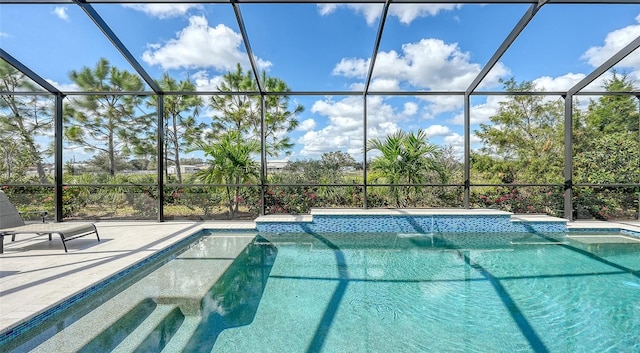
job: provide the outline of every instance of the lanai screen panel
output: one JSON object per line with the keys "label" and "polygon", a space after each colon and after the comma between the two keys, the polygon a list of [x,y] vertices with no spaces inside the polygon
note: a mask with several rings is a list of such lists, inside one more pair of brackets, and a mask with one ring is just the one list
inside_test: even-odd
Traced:
{"label": "lanai screen panel", "polygon": [[[269,76],[283,80],[292,91],[312,91],[316,92],[358,90],[340,74],[341,68],[345,61],[351,58],[371,55],[375,40],[376,26],[370,26],[348,7],[344,5],[326,4],[241,4],[240,6],[253,51],[261,70],[265,70]],[[271,92],[275,87],[268,87],[264,89]],[[378,13],[381,6],[377,5]]]}
{"label": "lanai screen panel", "polygon": [[[390,5],[374,68],[370,91],[465,91],[516,23],[519,16],[529,7],[525,5],[493,5],[455,4],[402,4],[394,3]],[[488,87],[494,88],[498,79],[508,74],[499,63],[500,72],[489,78]]]}
{"label": "lanai screen panel", "polygon": [[183,91],[185,87],[180,87],[179,82],[189,80],[198,91],[218,91],[222,75],[228,72],[236,70],[238,65],[245,71],[251,68],[241,33],[232,7],[228,4],[137,3],[135,4],[99,4],[94,6],[111,25],[118,36],[144,68],[154,79],[159,80],[166,76],[176,81],[177,86],[169,85],[167,79],[161,86],[164,91]]}
{"label": "lanai screen panel", "polygon": [[[607,59],[617,52],[614,48],[626,44],[632,40],[629,29],[638,24],[636,18],[640,13],[640,5],[600,4],[577,5],[557,4],[543,5],[505,54],[501,60],[511,76],[516,82],[528,81],[533,82],[538,90],[543,90],[552,92],[567,91]],[[603,21],[603,18],[616,19],[615,21]]]}
{"label": "lanai screen panel", "polygon": [[[95,68],[98,63],[104,59],[110,64],[130,71],[137,75],[127,61],[100,31],[80,7],[76,5],[52,4],[27,4],[23,5],[11,4],[2,5],[0,13],[0,20],[2,27],[1,45],[3,49],[43,78],[50,81],[54,86],[63,91],[92,91],[101,90],[96,87],[81,86],[69,76],[74,71],[78,72],[85,68]],[[142,89],[148,90],[146,83]]]}

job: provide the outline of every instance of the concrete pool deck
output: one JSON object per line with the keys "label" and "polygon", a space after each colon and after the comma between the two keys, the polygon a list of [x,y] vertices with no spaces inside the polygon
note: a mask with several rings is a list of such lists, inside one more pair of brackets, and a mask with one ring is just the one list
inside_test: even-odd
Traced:
{"label": "concrete pool deck", "polygon": [[[228,221],[198,222],[180,221],[159,223],[151,221],[122,222],[116,221],[96,222],[101,242],[92,237],[77,239],[68,243],[69,252],[65,253],[59,238],[49,242],[46,236],[35,236],[23,235],[12,243],[8,236],[5,240],[5,253],[0,256],[0,332],[23,322],[81,291],[202,229],[226,229],[253,230],[256,226],[254,221]],[[567,227],[572,230],[583,229],[625,229],[640,232],[640,221],[603,222],[599,221],[576,221],[567,223]],[[535,215],[530,216],[522,215],[521,218],[544,217]]]}

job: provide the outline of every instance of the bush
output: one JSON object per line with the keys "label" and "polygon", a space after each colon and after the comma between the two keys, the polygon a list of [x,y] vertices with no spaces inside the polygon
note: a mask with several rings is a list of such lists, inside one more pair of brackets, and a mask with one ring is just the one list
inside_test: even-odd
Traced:
{"label": "bush", "polygon": [[471,196],[471,202],[474,207],[494,208],[518,214],[541,213],[561,217],[563,212],[563,194],[560,188],[544,187],[540,189],[533,187],[510,188],[504,187],[499,187],[494,189],[473,192]]}

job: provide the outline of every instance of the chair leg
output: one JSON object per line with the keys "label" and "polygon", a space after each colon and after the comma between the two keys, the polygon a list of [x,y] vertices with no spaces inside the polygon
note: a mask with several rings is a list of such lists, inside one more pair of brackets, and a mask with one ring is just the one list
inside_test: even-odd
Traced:
{"label": "chair leg", "polygon": [[64,247],[65,253],[69,252],[68,251],[68,250],[66,246],[66,241],[64,235],[60,233],[60,237]]}

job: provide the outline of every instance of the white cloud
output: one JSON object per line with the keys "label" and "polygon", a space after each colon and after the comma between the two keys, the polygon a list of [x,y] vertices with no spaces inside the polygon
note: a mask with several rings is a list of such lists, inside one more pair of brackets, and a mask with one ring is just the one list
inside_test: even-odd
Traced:
{"label": "white cloud", "polygon": [[[210,77],[209,72],[205,70],[201,70],[190,75],[191,80],[193,81],[196,87],[196,91],[219,91],[218,87],[222,83],[223,79],[222,75]],[[202,95],[201,98],[205,104],[200,110],[200,116],[203,117],[210,118],[216,115],[220,114],[220,112],[212,109],[209,103],[211,96],[209,95]]]}
{"label": "white cloud", "polygon": [[383,6],[382,4],[318,4],[318,11],[321,16],[328,15],[336,11],[340,7],[345,7],[352,10],[357,14],[364,16],[368,25],[373,25],[378,18],[380,17]]}
{"label": "white cloud", "polygon": [[[191,16],[189,20],[189,25],[176,34],[176,38],[170,40],[163,44],[150,44],[148,50],[143,53],[142,59],[150,65],[159,65],[164,69],[193,68],[206,68],[211,67],[217,70],[233,70],[238,62],[244,67],[249,67],[249,60],[247,54],[241,51],[242,36],[223,24],[219,24],[215,27],[209,27],[207,20],[204,16]],[[271,63],[258,58],[258,65],[264,68],[269,67]]]}
{"label": "white cloud", "polygon": [[312,105],[311,112],[327,116],[333,119],[346,119],[354,121],[359,119],[360,123],[354,124],[362,126],[361,122],[363,118],[363,106],[362,97],[347,97],[337,102],[330,98],[317,101]]}
{"label": "white cloud", "polygon": [[[566,91],[570,89],[583,79],[587,75],[580,73],[570,73],[553,78],[548,76],[544,76],[536,79],[532,82],[536,85],[536,87],[545,91]],[[582,91],[602,91],[605,79],[612,75],[608,72],[607,72],[586,86]],[[590,100],[583,97],[578,97],[576,106],[581,109],[586,109]],[[559,99],[557,96],[545,96],[542,101],[546,102]]]}
{"label": "white cloud", "polygon": [[[609,33],[606,37],[602,46],[595,46],[590,48],[583,54],[582,59],[586,61],[595,68],[599,66],[640,35],[640,23],[639,23],[622,28]],[[636,51],[625,58],[618,64],[622,67],[628,67],[636,69],[640,69],[640,52]],[[640,22],[640,15],[636,17],[636,21]]]}
{"label": "white cloud", "polygon": [[151,16],[163,19],[174,17],[182,16],[186,14],[190,9],[201,9],[203,5],[197,4],[123,4],[124,7],[132,8],[132,9],[143,12]]}
{"label": "white cloud", "polygon": [[397,17],[400,22],[404,24],[410,24],[415,19],[419,17],[425,17],[438,15],[441,11],[449,11],[461,8],[462,5],[458,4],[392,4],[389,9],[389,15]]}
{"label": "white cloud", "polygon": [[68,21],[70,20],[68,15],[67,12],[67,8],[65,7],[55,7],[53,11],[54,14],[58,17],[63,20]]}
{"label": "white cloud", "polygon": [[66,83],[68,84],[59,83],[50,79],[45,79],[46,81],[56,88],[62,92],[73,92],[82,91],[82,90],[77,84],[73,83]]}
{"label": "white cloud", "polygon": [[[591,83],[584,88],[581,92],[587,92],[592,91],[601,92],[605,90],[605,81],[611,80],[613,76],[612,71],[608,71],[603,74],[597,78]],[[578,96],[574,98],[574,105],[581,109],[585,109],[588,107],[590,98],[597,100],[602,97],[600,96],[591,97],[585,96]],[[629,79],[633,82],[640,82],[638,79],[640,79],[640,71],[636,70],[628,74]]]}
{"label": "white cloud", "polygon": [[[399,81],[392,79],[373,79],[370,84],[369,89],[370,92],[400,91]],[[350,85],[350,89],[356,91],[363,91],[365,88],[365,82],[357,82]]]}
{"label": "white cloud", "polygon": [[369,89],[371,91],[396,91],[400,90],[399,82],[395,79],[385,79],[377,78],[372,80]]}
{"label": "white cloud", "polygon": [[325,153],[339,150],[344,151],[348,151],[348,153],[356,153],[361,148],[356,148],[357,145],[362,146],[362,139],[356,135],[353,135],[353,141],[350,135],[342,134],[340,131],[338,126],[330,125],[319,131],[309,131],[302,136],[298,141],[298,143],[303,145],[303,147],[299,154],[306,157],[317,157]]}
{"label": "white cloud", "polygon": [[417,104],[413,102],[406,102],[404,105],[403,115],[407,116],[411,116],[415,115],[418,111],[418,104]]}
{"label": "white cloud", "polygon": [[470,123],[473,125],[489,122],[491,117],[496,115],[500,108],[500,103],[505,101],[509,98],[506,96],[489,96],[485,103],[473,106],[470,112]]}
{"label": "white cloud", "polygon": [[533,82],[537,88],[546,91],[566,91],[574,86],[587,75],[580,73],[569,73],[562,76],[555,77],[555,78],[548,76],[543,76],[533,80]]}
{"label": "white cloud", "polygon": [[[418,42],[403,44],[401,54],[394,50],[378,53],[373,75],[375,79],[389,80],[397,82],[407,82],[415,87],[436,90],[465,90],[482,69],[480,64],[472,63],[470,54],[461,50],[457,43],[446,43],[438,38],[423,39]],[[344,58],[334,67],[333,74],[353,78],[366,78],[370,59],[354,58]],[[502,63],[498,63],[484,80],[482,86],[490,87],[496,85],[499,79],[508,75],[509,71]]]}
{"label": "white cloud", "polygon": [[640,82],[640,70],[636,70],[628,74],[628,78],[634,82]]}
{"label": "white cloud", "polygon": [[357,58],[343,58],[334,68],[332,72],[333,75],[339,75],[347,77],[358,78],[365,78],[368,74],[370,59],[365,60]]}
{"label": "white cloud", "polygon": [[452,134],[444,138],[444,143],[446,146],[450,146],[453,150],[453,154],[459,158],[464,158],[464,136],[455,133]]}
{"label": "white cloud", "polygon": [[[336,101],[331,98],[316,101],[311,108],[311,112],[328,117],[328,124],[320,129],[308,131],[296,142],[303,146],[299,155],[307,157],[316,157],[326,152],[341,150],[351,154],[357,159],[362,159],[363,137],[363,97],[352,96]],[[371,95],[368,99],[368,125],[367,139],[381,138],[398,129],[397,121],[403,119],[402,114],[398,114],[393,107],[385,103],[382,97]]]}
{"label": "white cloud", "polygon": [[[490,117],[494,116],[498,111],[500,107],[500,103],[506,100],[508,96],[495,96],[491,95],[493,96],[488,96],[485,103],[474,105],[471,107],[470,114],[470,124],[473,125],[482,123],[486,123],[490,121]],[[458,125],[464,125],[464,113],[462,112],[448,122]]]}
{"label": "white cloud", "polygon": [[430,125],[428,128],[424,129],[425,133],[426,133],[428,138],[431,138],[437,136],[446,136],[450,134],[451,134],[451,130],[449,127],[441,125]]}
{"label": "white cloud", "polygon": [[9,37],[9,34],[5,32],[0,32],[0,37]]}
{"label": "white cloud", "polygon": [[449,134],[451,135],[445,137],[444,140],[445,144],[453,146],[458,146],[463,147],[464,143],[464,136],[461,135],[456,133]]}
{"label": "white cloud", "polygon": [[[444,138],[444,145],[453,147],[453,153],[459,158],[464,158],[464,136],[456,133],[454,133]],[[473,150],[478,148],[483,141],[475,135],[471,133],[470,143],[472,151]]]}
{"label": "white cloud", "polygon": [[209,73],[205,70],[201,70],[191,75],[191,79],[195,82],[196,90],[201,91],[219,91],[218,87],[223,82],[223,76],[219,76],[209,77]]}
{"label": "white cloud", "polygon": [[338,5],[336,4],[318,4],[317,6],[319,14],[322,16],[331,14],[332,13],[337,9]]}
{"label": "white cloud", "polygon": [[306,119],[300,123],[297,129],[297,130],[302,131],[309,131],[315,129],[316,125],[317,125],[315,120],[313,119]]}
{"label": "white cloud", "polygon": [[[533,80],[536,88],[545,91],[566,91],[570,89],[583,79],[587,75],[580,73],[569,73],[555,78],[548,76],[543,76]],[[589,90],[594,91],[602,91],[603,79],[609,74],[605,74],[588,85],[582,90],[585,91]],[[578,101],[577,108],[585,109],[588,105],[588,99],[577,98],[577,103]],[[559,99],[559,96],[543,96],[543,102],[547,102]]]}
{"label": "white cloud", "polygon": [[[444,145],[449,146],[453,148],[454,155],[462,159],[464,155],[464,136],[456,133],[452,133],[444,138]],[[470,141],[470,145],[473,150],[473,145],[477,145],[481,143],[481,139],[476,136],[475,134],[471,134]]]}
{"label": "white cloud", "polygon": [[[392,4],[389,9],[388,16],[397,18],[402,24],[409,24],[417,18],[421,17],[434,16],[443,11],[458,9],[462,6],[458,4]],[[334,12],[340,7],[345,7],[364,17],[368,25],[371,26],[379,19],[382,13],[383,4],[318,4],[318,11],[320,15],[328,15]]]}
{"label": "white cloud", "polygon": [[463,107],[464,103],[463,96],[455,95],[449,95],[447,96],[421,96],[420,99],[430,103],[426,105],[422,118],[427,119],[433,119],[438,115],[442,113],[455,111]]}

